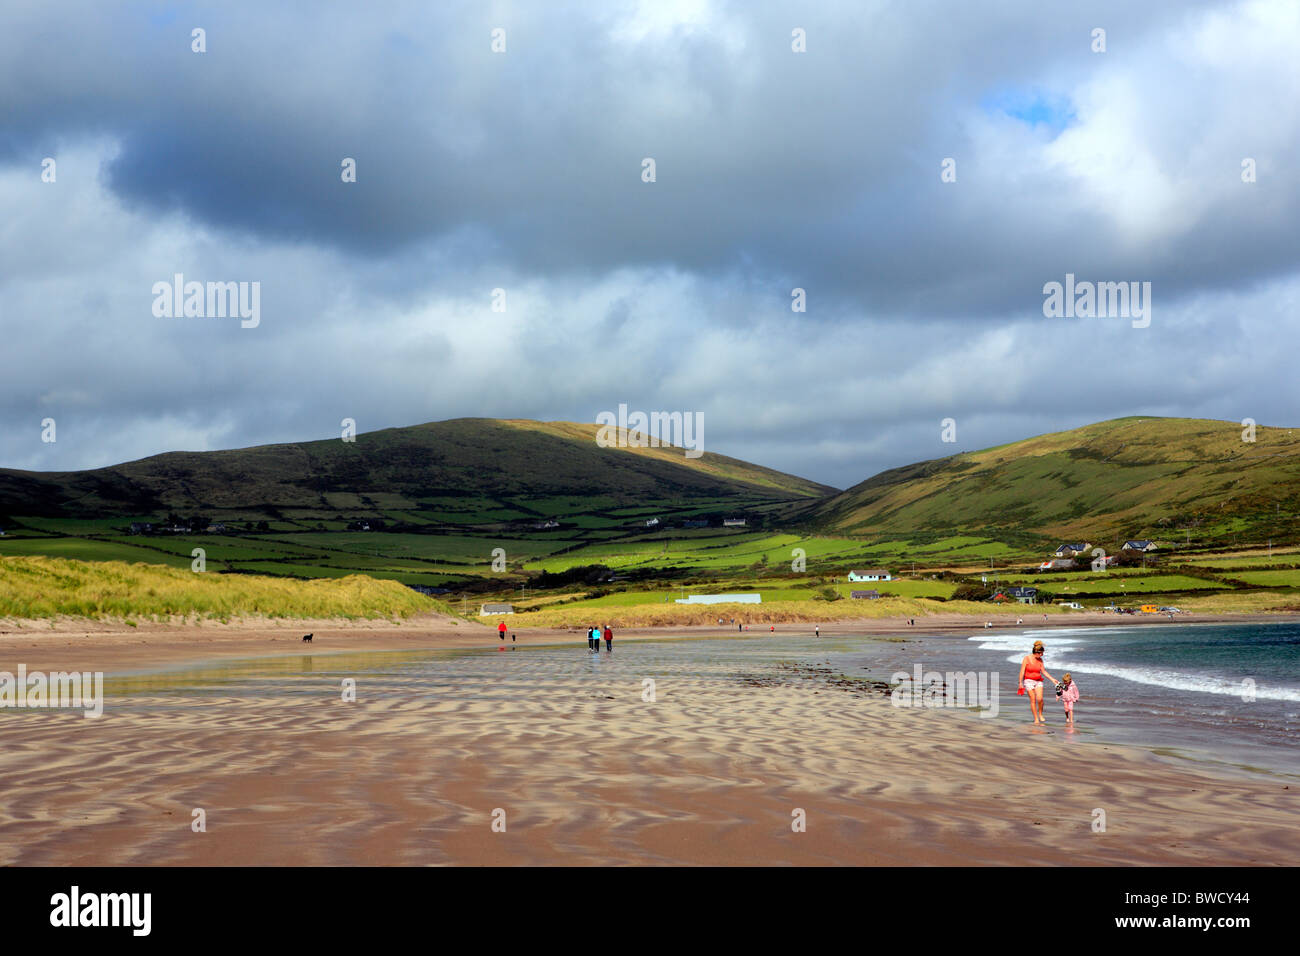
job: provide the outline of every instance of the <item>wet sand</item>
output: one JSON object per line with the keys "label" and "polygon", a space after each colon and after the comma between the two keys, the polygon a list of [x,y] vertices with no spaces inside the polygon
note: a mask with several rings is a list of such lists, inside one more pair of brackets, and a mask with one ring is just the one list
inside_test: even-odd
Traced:
{"label": "wet sand", "polygon": [[[75,712],[0,711],[0,864],[827,864],[938,865],[961,864],[1295,864],[1300,858],[1296,789],[1266,776],[1233,775],[1161,761],[1141,750],[1081,744],[1078,738],[946,712],[896,708],[876,690],[778,661],[784,652],[739,662],[724,642],[626,643],[597,658],[578,646],[499,652],[320,654],[330,639],[309,651],[274,660],[114,681],[104,718],[85,719]],[[194,807],[207,811],[207,833],[190,830]],[[341,680],[357,679],[357,701],[341,700]],[[1092,832],[1097,808],[1106,811],[1106,833]],[[795,810],[806,814],[806,833],[791,830]],[[655,701],[643,700],[644,678],[656,680]],[[505,833],[491,829],[497,808],[505,811]],[[371,645],[399,639],[380,628]]]}
{"label": "wet sand", "polygon": [[[166,669],[214,661],[295,655],[309,649],[313,654],[399,650],[427,650],[494,647],[499,643],[495,617],[483,623],[430,614],[401,621],[237,621],[227,624],[210,621],[194,624],[142,623],[133,628],[120,623],[65,619],[54,621],[0,622],[0,670],[15,670],[19,662],[31,670],[100,670],[110,674]],[[963,614],[939,614],[917,619],[914,627],[904,618],[853,619],[820,624],[822,634],[910,635],[926,633],[982,634],[984,620]],[[761,624],[739,633],[732,624],[616,630],[615,641],[754,636],[766,633],[812,636],[813,622],[776,624],[774,633]],[[1024,614],[1024,625],[1016,625],[1015,616],[1002,612],[988,617],[995,630],[1091,626],[1127,626],[1166,622],[1165,616],[1121,615],[1087,612],[1048,616]],[[505,645],[528,646],[584,643],[583,630],[576,628],[510,627]],[[1265,614],[1217,615],[1179,614],[1176,623],[1196,623],[1300,620],[1300,615]],[[311,645],[300,641],[305,633],[314,633]]]}

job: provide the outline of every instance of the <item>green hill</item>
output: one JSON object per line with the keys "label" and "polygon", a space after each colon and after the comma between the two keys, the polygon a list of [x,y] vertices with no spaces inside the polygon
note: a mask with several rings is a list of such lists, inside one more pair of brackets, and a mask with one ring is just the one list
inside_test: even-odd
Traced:
{"label": "green hill", "polygon": [[855,535],[974,534],[1025,544],[1084,539],[1104,545],[1127,538],[1150,538],[1166,543],[1191,537],[1193,541],[1263,541],[1300,531],[1300,430],[1257,427],[1255,443],[1243,442],[1240,423],[1190,419],[1123,418],[886,471],[802,511],[802,520],[819,531]]}
{"label": "green hill", "polygon": [[172,452],[114,466],[84,471],[39,473],[0,469],[0,514],[79,518],[167,513],[264,514],[291,509],[318,513],[322,518],[341,513],[419,512],[426,506],[445,509],[447,499],[511,499],[528,514],[528,501],[566,497],[598,497],[607,503],[632,505],[666,501],[716,500],[720,507],[752,500],[794,500],[833,493],[833,488],[713,453],[688,459],[679,448],[607,448],[596,445],[596,425],[479,419],[460,419],[359,434],[352,443],[337,439],[206,452]]}

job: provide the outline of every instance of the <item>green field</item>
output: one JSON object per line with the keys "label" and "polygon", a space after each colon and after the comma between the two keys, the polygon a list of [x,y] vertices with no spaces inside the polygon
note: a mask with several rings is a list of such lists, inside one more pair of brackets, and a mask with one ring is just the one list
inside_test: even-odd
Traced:
{"label": "green field", "polygon": [[1230,576],[1235,579],[1243,581],[1248,584],[1266,587],[1283,587],[1300,588],[1300,568],[1278,570],[1234,572]]}
{"label": "green field", "polygon": [[102,540],[72,537],[52,537],[12,538],[7,535],[0,542],[0,556],[31,556],[40,555],[75,559],[85,561],[112,561],[141,562],[178,567],[188,567],[191,559],[188,555],[183,557],[160,550],[126,544],[115,539]]}
{"label": "green field", "polygon": [[1184,563],[1198,567],[1225,570],[1275,566],[1300,567],[1300,552],[1276,550],[1271,554],[1247,555],[1219,558],[1187,558]]}
{"label": "green field", "polygon": [[905,541],[867,542],[853,539],[750,532],[718,534],[716,529],[702,529],[696,533],[679,529],[670,535],[639,534],[613,542],[592,544],[579,551],[534,560],[525,564],[525,570],[559,571],[597,562],[619,570],[668,566],[718,572],[764,564],[775,572],[789,572],[797,556],[794,549],[803,549],[804,570],[824,574],[843,573],[852,568],[881,565],[901,570],[905,564],[960,563],[972,558],[1005,553],[1010,549],[998,542],[960,537],[916,545]]}
{"label": "green field", "polygon": [[1145,574],[1098,574],[1088,577],[1073,577],[1069,580],[1064,580],[1065,574],[1058,578],[1048,575],[1003,578],[999,575],[999,580],[1014,584],[1028,584],[1052,592],[1060,599],[1069,600],[1071,594],[1088,594],[1121,597],[1127,594],[1152,594],[1188,591],[1230,589],[1230,584],[1177,574],[1153,574],[1149,571]]}

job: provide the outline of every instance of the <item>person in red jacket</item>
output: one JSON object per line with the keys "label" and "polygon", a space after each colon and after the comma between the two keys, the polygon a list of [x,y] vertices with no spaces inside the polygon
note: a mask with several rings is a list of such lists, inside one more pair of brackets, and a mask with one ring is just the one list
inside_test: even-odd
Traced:
{"label": "person in red jacket", "polygon": [[499,623],[498,628],[499,636],[500,640],[504,642],[507,629],[507,624],[503,620]]}
{"label": "person in red jacket", "polygon": [[607,653],[612,653],[612,639],[613,637],[612,630],[608,624],[603,628],[603,635],[607,648]]}

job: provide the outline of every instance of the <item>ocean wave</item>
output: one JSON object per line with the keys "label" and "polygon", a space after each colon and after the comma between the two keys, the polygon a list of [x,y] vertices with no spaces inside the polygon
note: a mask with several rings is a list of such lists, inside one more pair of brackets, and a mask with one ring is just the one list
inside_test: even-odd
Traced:
{"label": "ocean wave", "polygon": [[[1029,654],[1033,641],[1032,633],[1011,635],[1003,634],[974,635],[967,639],[973,642],[979,642],[979,648],[985,650],[998,650],[1017,651],[1023,654]],[[1055,651],[1087,642],[1067,636],[1062,636],[1060,632],[1052,633],[1050,645]],[[1045,645],[1050,643],[1045,640]]]}
{"label": "ocean wave", "polygon": [[[1067,667],[1073,673],[1103,675],[1142,684],[1192,692],[1241,697],[1243,692],[1242,677],[1235,680],[1150,667],[1136,667],[1097,662],[1071,660],[1067,663],[1055,662],[1052,667],[1063,672]],[[1253,695],[1260,700],[1300,701],[1300,687],[1272,686],[1256,682]],[[1020,656],[1007,658],[1019,666]]]}

